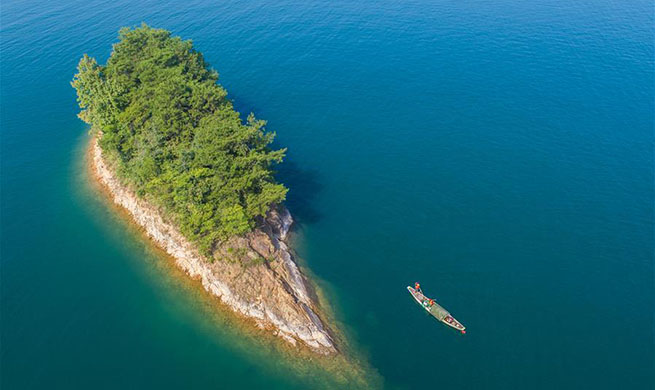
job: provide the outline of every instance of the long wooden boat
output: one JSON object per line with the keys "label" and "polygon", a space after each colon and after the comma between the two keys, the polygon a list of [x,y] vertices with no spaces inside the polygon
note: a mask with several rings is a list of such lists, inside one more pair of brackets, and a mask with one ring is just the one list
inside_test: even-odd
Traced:
{"label": "long wooden boat", "polygon": [[417,290],[407,285],[407,289],[417,302],[430,314],[443,323],[464,333],[466,328],[452,316],[449,312],[432,300],[424,295],[421,290]]}

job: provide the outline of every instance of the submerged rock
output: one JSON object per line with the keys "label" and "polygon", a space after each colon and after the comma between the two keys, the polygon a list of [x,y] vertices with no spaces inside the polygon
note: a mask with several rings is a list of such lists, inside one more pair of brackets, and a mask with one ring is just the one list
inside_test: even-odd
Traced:
{"label": "submerged rock", "polygon": [[306,280],[295,262],[286,242],[287,235],[293,220],[288,210],[282,206],[270,212],[255,230],[244,237],[234,237],[223,244],[213,252],[214,261],[210,262],[178,230],[175,226],[165,219],[161,211],[141,198],[119,181],[103,158],[96,136],[91,142],[92,167],[99,181],[105,186],[114,202],[128,211],[135,221],[155,243],[173,257],[178,266],[191,276],[199,278],[204,288],[234,310],[255,320],[260,327],[273,328],[273,333],[294,345],[298,340],[320,353],[329,354],[337,352],[334,342],[317,313],[316,305],[310,295]]}

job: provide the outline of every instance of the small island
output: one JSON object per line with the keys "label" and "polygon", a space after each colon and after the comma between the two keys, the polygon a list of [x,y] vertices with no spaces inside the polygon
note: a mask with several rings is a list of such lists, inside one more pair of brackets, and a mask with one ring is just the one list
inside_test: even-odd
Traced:
{"label": "small island", "polygon": [[245,122],[227,97],[227,91],[217,83],[218,73],[210,68],[199,51],[194,50],[192,43],[173,36],[168,31],[143,25],[136,28],[123,28],[106,65],[101,65],[93,58],[83,55],[71,85],[76,89],[81,111],[78,116],[91,126],[93,136],[89,148],[91,172],[115,203],[126,210],[136,224],[191,277],[199,278],[204,288],[234,310],[295,345],[299,342],[322,354],[337,353],[333,338],[324,323],[314,293],[295,261],[286,241],[292,218],[283,203],[288,189],[275,181],[273,167],[284,159],[285,149],[271,149],[274,133],[265,130],[265,122],[250,114]]}

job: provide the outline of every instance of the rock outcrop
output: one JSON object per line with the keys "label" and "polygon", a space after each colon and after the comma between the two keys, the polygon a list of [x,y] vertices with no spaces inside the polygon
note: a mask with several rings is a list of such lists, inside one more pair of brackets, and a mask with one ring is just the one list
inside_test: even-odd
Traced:
{"label": "rock outcrop", "polygon": [[317,310],[307,286],[307,281],[295,262],[286,242],[287,234],[293,220],[287,209],[283,207],[271,211],[259,227],[245,237],[235,237],[222,244],[213,254],[215,261],[209,262],[155,206],[140,198],[118,180],[105,160],[96,138],[92,140],[90,153],[92,168],[97,179],[108,191],[113,201],[126,210],[156,244],[166,251],[187,274],[200,279],[205,289],[235,311],[255,320],[260,327],[269,329],[294,345],[299,341],[322,354],[336,353],[334,342],[317,314]]}

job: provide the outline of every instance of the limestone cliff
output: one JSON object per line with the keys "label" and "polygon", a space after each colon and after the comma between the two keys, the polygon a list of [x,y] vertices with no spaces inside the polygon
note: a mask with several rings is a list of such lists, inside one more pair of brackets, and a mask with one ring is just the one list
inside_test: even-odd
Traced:
{"label": "limestone cliff", "polygon": [[245,237],[236,237],[222,244],[213,254],[215,261],[209,262],[156,207],[139,197],[117,179],[111,168],[103,158],[96,136],[90,146],[91,166],[98,181],[106,188],[114,202],[126,210],[154,242],[172,256],[179,267],[192,277],[198,277],[206,290],[237,312],[254,319],[262,328],[273,329],[274,333],[295,345],[298,340],[320,353],[328,354],[337,352],[333,341],[318,315],[316,306],[309,293],[306,280],[295,262],[286,242],[287,234],[293,219],[285,207],[271,211],[259,227]]}

